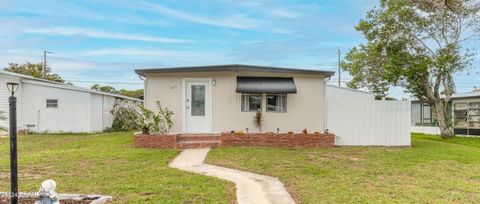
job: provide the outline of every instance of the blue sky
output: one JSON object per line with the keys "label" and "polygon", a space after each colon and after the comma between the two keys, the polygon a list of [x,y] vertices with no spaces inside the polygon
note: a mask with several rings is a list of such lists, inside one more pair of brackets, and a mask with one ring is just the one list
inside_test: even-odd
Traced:
{"label": "blue sky", "polygon": [[[57,73],[76,85],[88,87],[95,83],[113,86],[117,88],[135,89],[142,87],[142,83],[133,72],[135,68],[221,64],[237,63],[242,64],[268,65],[328,70],[337,70],[336,49],[340,48],[343,53],[362,42],[364,38],[353,28],[367,11],[379,3],[375,0],[267,0],[263,1],[247,0],[173,1],[74,1],[26,0],[18,1],[2,0],[0,4],[0,24],[2,28],[0,35],[0,66],[4,67],[10,62],[41,62],[43,49],[53,52],[48,57],[49,66]],[[475,85],[480,86],[479,66],[471,70],[455,76],[458,92],[470,91]],[[400,88],[393,88],[389,94],[398,97],[407,97]],[[480,43],[468,45],[473,48],[480,48]],[[342,79],[349,81],[351,77],[343,75]],[[478,55],[474,65],[480,64]]]}

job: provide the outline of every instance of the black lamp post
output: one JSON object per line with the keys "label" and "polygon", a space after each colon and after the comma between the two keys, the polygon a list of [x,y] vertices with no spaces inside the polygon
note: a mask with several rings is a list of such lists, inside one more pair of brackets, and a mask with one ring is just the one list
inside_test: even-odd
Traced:
{"label": "black lamp post", "polygon": [[7,87],[11,94],[9,98],[9,120],[10,124],[9,128],[10,136],[10,165],[11,171],[10,169],[11,177],[11,204],[18,204],[18,184],[17,161],[17,130],[16,107],[16,98],[13,94],[18,90],[19,84],[17,83],[8,82]]}

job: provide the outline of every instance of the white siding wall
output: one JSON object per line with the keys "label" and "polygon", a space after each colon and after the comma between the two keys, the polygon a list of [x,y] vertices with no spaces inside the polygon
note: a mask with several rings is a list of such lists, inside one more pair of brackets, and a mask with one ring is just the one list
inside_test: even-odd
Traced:
{"label": "white siding wall", "polygon": [[23,121],[22,112],[23,112],[22,107],[22,86],[20,82],[20,78],[18,77],[8,76],[4,75],[0,75],[0,109],[3,113],[3,116],[7,119],[3,120],[0,120],[0,126],[4,127],[8,129],[9,125],[9,104],[8,99],[11,95],[7,88],[6,83],[9,82],[13,82],[18,83],[20,84],[19,88],[15,94],[17,98],[17,129],[23,129],[24,127],[22,121]]}
{"label": "white siding wall", "polygon": [[418,133],[431,134],[440,135],[440,129],[438,127],[432,126],[412,126],[411,128],[411,132],[414,133]]}
{"label": "white siding wall", "polygon": [[[91,111],[90,93],[39,85],[37,84],[23,83],[23,104],[24,124],[31,124],[35,125],[35,131],[44,132],[44,131],[53,132],[90,132],[91,119],[90,115]],[[58,108],[46,108],[46,99],[58,99]]]}
{"label": "white siding wall", "polygon": [[99,132],[103,131],[103,96],[104,95],[91,93],[90,97],[90,132]]}
{"label": "white siding wall", "polygon": [[114,118],[112,113],[111,115],[111,110],[112,110],[115,103],[115,97],[109,96],[103,96],[103,108],[102,113],[103,126],[102,128],[103,130],[108,127],[112,127],[111,126]]}
{"label": "white siding wall", "polygon": [[410,101],[401,101],[351,100],[327,100],[327,127],[329,131],[337,135],[336,140],[336,145],[384,146],[410,146]]}
{"label": "white siding wall", "polygon": [[374,94],[357,90],[344,87],[340,87],[331,85],[327,85],[326,90],[326,94],[327,100],[357,100],[355,101],[362,100],[375,100],[375,98]]}
{"label": "white siding wall", "polygon": [[324,130],[324,122],[325,110],[324,101],[325,97],[324,76],[320,75],[292,74],[288,74],[257,72],[203,72],[201,73],[179,73],[157,74],[148,74],[145,93],[145,106],[150,109],[155,110],[156,106],[155,101],[160,100],[163,106],[168,107],[174,112],[174,125],[171,131],[174,133],[183,132],[183,78],[211,78],[216,81],[216,85],[212,87],[212,99],[213,132],[218,132],[236,130],[234,131],[249,129],[250,132],[258,132],[253,123],[255,112],[241,112],[241,94],[236,92],[236,76],[264,76],[293,77],[297,88],[297,94],[287,94],[287,113],[281,113],[265,112],[266,101],[264,96],[262,106],[265,116],[263,131],[272,131],[276,132],[276,128],[280,128],[281,133],[289,131],[300,132],[305,128],[311,132]]}

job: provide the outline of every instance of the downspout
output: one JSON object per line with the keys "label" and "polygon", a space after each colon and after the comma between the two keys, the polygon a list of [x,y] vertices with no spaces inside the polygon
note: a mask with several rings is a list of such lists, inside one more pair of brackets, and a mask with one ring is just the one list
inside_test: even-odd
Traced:
{"label": "downspout", "polygon": [[138,75],[139,79],[143,81],[144,83],[144,87],[143,100],[143,104],[145,107],[146,95],[146,82],[147,84],[146,78],[140,75]]}
{"label": "downspout", "polygon": [[327,101],[328,103],[327,98],[327,82],[330,81],[331,77],[332,76],[327,76],[329,77],[325,78],[324,83],[324,108],[325,112],[324,119],[324,129],[325,133],[328,129],[328,121],[327,123],[328,119],[328,116]]}
{"label": "downspout", "polygon": [[105,110],[104,110],[105,108],[104,103],[105,95],[102,95],[102,105],[101,120],[101,125],[102,133],[105,129],[104,124],[104,116]]}

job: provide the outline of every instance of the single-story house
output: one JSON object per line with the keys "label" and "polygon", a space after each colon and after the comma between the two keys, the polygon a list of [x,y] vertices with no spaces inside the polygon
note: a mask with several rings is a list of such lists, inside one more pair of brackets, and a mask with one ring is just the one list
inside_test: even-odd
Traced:
{"label": "single-story house", "polygon": [[7,88],[6,83],[11,82],[18,83],[19,87],[15,94],[17,98],[17,125],[19,130],[26,129],[30,131],[37,132],[101,132],[106,128],[111,126],[113,119],[111,112],[116,100],[124,100],[133,103],[142,103],[142,100],[115,94],[106,93],[76,86],[63,84],[41,79],[35,78],[31,76],[4,71],[0,71],[0,110],[7,119],[0,122],[1,126],[8,128],[8,116],[9,108],[8,97],[11,95]]}
{"label": "single-story house", "polygon": [[305,128],[310,133],[328,131],[335,134],[335,145],[402,146],[410,146],[410,101],[379,101],[375,99],[373,94],[366,92],[348,88],[326,85],[334,73],[330,71],[246,65],[236,65],[227,65],[138,69],[134,71],[144,80],[145,90],[144,101],[147,108],[155,110],[157,101],[174,112],[173,121],[173,126],[170,133],[178,133],[182,135],[186,133],[227,133],[233,131],[249,132],[253,134],[261,131],[255,126],[254,119],[257,111],[261,111],[264,117],[264,125],[261,132],[288,133],[286,132],[301,133]]}
{"label": "single-story house", "polygon": [[[449,103],[449,109],[451,114],[450,121],[455,133],[459,135],[465,135],[480,136],[480,92],[472,92],[468,93],[461,93],[453,94]],[[440,134],[440,131],[437,125],[432,109],[428,104],[422,103],[418,100],[412,100],[411,109],[411,131],[416,132],[430,134]]]}
{"label": "single-story house", "polygon": [[166,68],[138,69],[134,71],[145,79],[145,92],[144,99],[146,108],[155,109],[157,100],[174,112],[174,122],[171,132],[176,133],[214,133],[236,131],[258,132],[260,130],[253,123],[254,116],[259,109],[264,114],[264,126],[261,131],[268,132],[300,132],[305,128],[311,132],[317,131],[322,133],[325,129],[325,92],[327,79],[335,73],[331,71],[313,70],[245,65],[216,65],[214,66],[180,67]]}

